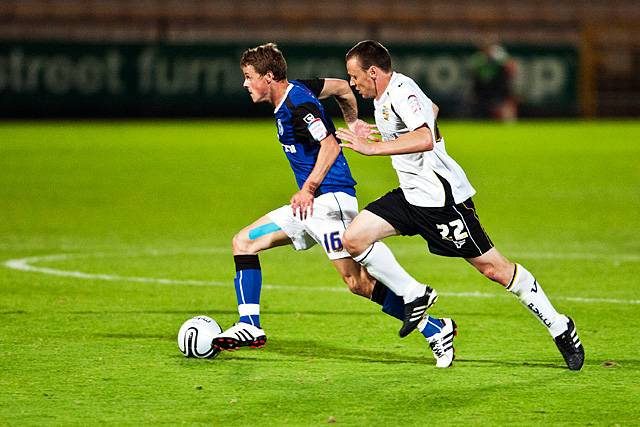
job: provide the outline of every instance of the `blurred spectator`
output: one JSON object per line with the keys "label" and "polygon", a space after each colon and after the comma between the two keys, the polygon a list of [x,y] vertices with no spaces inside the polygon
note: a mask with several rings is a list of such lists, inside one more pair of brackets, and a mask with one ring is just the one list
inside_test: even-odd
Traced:
{"label": "blurred spectator", "polygon": [[471,57],[470,65],[473,82],[472,88],[474,116],[478,118],[491,118],[504,121],[514,121],[517,117],[517,101],[512,84],[517,71],[516,63],[508,54],[504,47],[497,43],[485,43],[480,50]]}

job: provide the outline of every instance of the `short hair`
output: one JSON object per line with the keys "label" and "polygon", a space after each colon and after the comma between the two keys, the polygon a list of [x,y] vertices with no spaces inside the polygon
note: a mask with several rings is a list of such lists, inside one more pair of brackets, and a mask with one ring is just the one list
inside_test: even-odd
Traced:
{"label": "short hair", "polygon": [[346,55],[346,60],[356,57],[358,60],[362,68],[366,70],[372,66],[376,66],[386,72],[390,72],[392,70],[391,59],[389,52],[381,43],[373,40],[365,40],[359,42],[348,51]]}
{"label": "short hair", "polygon": [[274,76],[274,80],[278,81],[286,79],[287,75],[287,63],[281,51],[280,51],[275,43],[267,43],[253,48],[247,49],[242,55],[240,63],[241,67],[252,65],[259,75],[264,75],[271,71]]}

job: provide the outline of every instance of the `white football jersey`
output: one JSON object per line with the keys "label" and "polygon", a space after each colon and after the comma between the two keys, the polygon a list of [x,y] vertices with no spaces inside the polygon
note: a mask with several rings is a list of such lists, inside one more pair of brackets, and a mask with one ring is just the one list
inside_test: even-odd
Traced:
{"label": "white football jersey", "polygon": [[412,79],[399,73],[394,72],[385,91],[379,100],[374,100],[376,124],[384,141],[391,141],[426,124],[431,131],[434,143],[434,150],[410,154],[392,155],[392,165],[396,169],[401,188],[408,202],[416,206],[427,207],[443,207],[447,199],[447,192],[457,205],[475,194],[474,190],[461,167],[447,154],[444,141],[437,133],[432,101],[427,97]]}

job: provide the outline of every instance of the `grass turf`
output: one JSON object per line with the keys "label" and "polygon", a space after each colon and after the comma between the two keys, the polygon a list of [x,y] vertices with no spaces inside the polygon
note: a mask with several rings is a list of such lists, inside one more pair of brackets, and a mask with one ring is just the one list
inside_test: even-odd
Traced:
{"label": "grass turf", "polygon": [[[568,372],[547,332],[514,298],[473,271],[464,261],[427,255],[424,242],[417,238],[387,239],[401,263],[418,278],[436,287],[442,296],[431,314],[453,316],[460,326],[455,367],[438,371],[423,339],[417,334],[398,339],[399,322],[382,314],[373,303],[349,294],[319,248],[294,255],[290,248],[278,248],[261,255],[264,278],[262,317],[269,341],[264,350],[243,350],[211,360],[185,359],[176,348],[175,335],[181,323],[193,315],[208,314],[228,328],[236,319],[230,239],[237,230],[270,210],[286,203],[295,190],[293,177],[276,138],[274,124],[267,122],[0,123],[0,396],[0,425],[178,424],[201,425],[320,425],[332,422],[343,425],[558,424],[632,425],[640,420],[640,353],[638,346],[640,311],[640,219],[640,123],[528,122],[510,126],[474,123],[442,123],[449,151],[465,169],[478,193],[475,200],[483,224],[501,252],[529,267],[557,307],[574,318],[588,357],[582,372]],[[347,152],[356,179],[361,207],[397,184],[388,158],[365,158]],[[14,269],[31,265],[49,269],[37,273]]]}

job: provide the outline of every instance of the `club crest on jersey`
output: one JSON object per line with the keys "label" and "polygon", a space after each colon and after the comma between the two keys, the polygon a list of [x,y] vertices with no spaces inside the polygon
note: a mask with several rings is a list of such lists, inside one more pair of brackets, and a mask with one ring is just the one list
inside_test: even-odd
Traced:
{"label": "club crest on jersey", "polygon": [[[328,132],[324,124],[320,118],[314,118],[308,125],[307,127],[312,137],[317,141],[321,141],[327,137]],[[306,122],[306,116],[305,119]]]}
{"label": "club crest on jersey", "polygon": [[391,107],[391,103],[387,103],[382,105],[382,116],[384,120],[388,121],[389,119]]}
{"label": "club crest on jersey", "polygon": [[408,96],[408,103],[410,107],[414,113],[418,113],[421,109],[421,108],[420,104],[416,95],[412,94]]}
{"label": "club crest on jersey", "polygon": [[281,119],[278,119],[277,122],[277,127],[278,135],[281,136],[283,135],[284,131],[284,129],[281,122]]}

